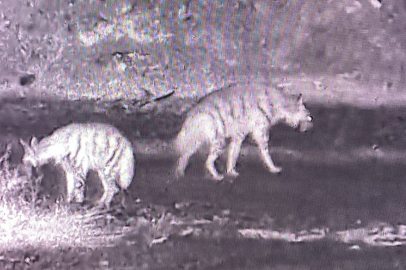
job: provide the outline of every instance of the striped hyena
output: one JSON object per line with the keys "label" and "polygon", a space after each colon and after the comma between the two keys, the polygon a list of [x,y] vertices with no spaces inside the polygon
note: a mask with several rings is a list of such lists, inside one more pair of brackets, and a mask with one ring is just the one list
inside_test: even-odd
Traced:
{"label": "striped hyena", "polygon": [[210,143],[210,151],[205,166],[215,180],[222,180],[224,176],[217,172],[214,164],[226,145],[226,138],[230,140],[226,170],[227,174],[234,177],[238,176],[235,166],[238,158],[242,143],[249,133],[259,148],[263,160],[271,173],[281,173],[281,168],[274,165],[268,149],[269,133],[270,127],[280,122],[284,123],[303,132],[312,127],[312,118],[302,102],[302,98],[284,93],[281,89],[252,84],[248,85],[237,85],[213,92],[202,98],[195,107],[188,112],[181,130],[175,140],[175,148],[180,156],[175,174],[177,178],[183,176],[189,159],[203,143]]}
{"label": "striped hyena", "polygon": [[37,167],[47,163],[53,161],[57,164],[61,165],[66,175],[67,187],[67,201],[70,202],[74,199],[78,202],[83,202],[84,198],[84,186],[89,169],[97,172],[104,189],[103,195],[98,202],[99,206],[105,206],[108,208],[113,197],[118,191],[117,185],[124,190],[128,188],[134,176],[135,160],[132,146],[129,140],[122,135],[118,129],[108,124],[94,123],[73,123],[55,130],[52,134],[42,139],[39,143],[34,136],[31,140],[30,145],[22,140],[20,142],[24,149],[23,163],[30,166]]}

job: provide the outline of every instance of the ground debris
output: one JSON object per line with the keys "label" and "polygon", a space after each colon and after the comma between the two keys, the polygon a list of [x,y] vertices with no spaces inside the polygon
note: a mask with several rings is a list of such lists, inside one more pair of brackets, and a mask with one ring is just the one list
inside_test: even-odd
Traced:
{"label": "ground debris", "polygon": [[253,228],[239,229],[238,232],[242,237],[249,238],[258,238],[268,240],[280,240],[293,243],[302,242],[308,242],[325,239],[328,239],[341,242],[352,245],[351,249],[357,249],[361,248],[355,243],[362,243],[373,246],[397,246],[406,245],[406,225],[393,226],[383,222],[381,222],[365,227],[355,228],[342,231],[331,232],[328,228],[317,228],[309,230],[303,230],[298,232],[294,232],[288,229],[286,230],[259,229]]}
{"label": "ground debris", "polygon": [[345,243],[363,242],[366,244],[374,246],[400,246],[406,244],[406,237],[405,230],[406,226],[404,225],[393,226],[387,223],[379,222],[380,223],[370,225],[364,228],[359,228],[351,229],[344,231],[340,231],[336,233],[336,239]]}
{"label": "ground debris", "polygon": [[161,244],[167,241],[168,239],[168,237],[166,236],[161,236],[161,237],[153,239],[149,244],[150,247],[157,244]]}
{"label": "ground debris", "polygon": [[259,229],[241,229],[237,231],[244,237],[251,238],[260,238],[270,240],[268,239],[277,240],[283,240],[289,242],[307,242],[311,241],[318,240],[325,238],[327,233],[325,229],[312,229],[311,231],[303,230],[298,233],[294,233],[288,230],[284,231],[269,230]]}

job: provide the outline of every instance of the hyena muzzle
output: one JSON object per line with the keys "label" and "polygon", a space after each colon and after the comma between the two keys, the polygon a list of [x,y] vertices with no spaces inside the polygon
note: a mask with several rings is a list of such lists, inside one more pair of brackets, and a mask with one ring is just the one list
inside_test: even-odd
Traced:
{"label": "hyena muzzle", "polygon": [[235,168],[242,144],[247,135],[251,135],[259,150],[263,161],[271,173],[280,173],[282,169],[273,163],[268,147],[269,137],[269,128],[278,123],[284,123],[302,132],[309,130],[313,127],[313,119],[303,103],[302,96],[288,95],[279,89],[258,85],[237,85],[232,87],[214,92],[202,98],[195,107],[188,112],[181,130],[175,140],[175,148],[180,156],[178,160],[175,174],[177,178],[183,177],[190,157],[206,142],[210,145],[210,151],[205,164],[208,171],[215,180],[222,180],[225,176],[218,173],[215,167],[215,162],[224,150],[227,139],[230,139],[226,171],[229,176],[236,177],[238,173]]}

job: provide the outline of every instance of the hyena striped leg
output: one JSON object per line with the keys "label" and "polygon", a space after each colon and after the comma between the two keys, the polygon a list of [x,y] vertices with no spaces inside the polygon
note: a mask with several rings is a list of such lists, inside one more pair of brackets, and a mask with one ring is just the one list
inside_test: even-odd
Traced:
{"label": "hyena striped leg", "polygon": [[233,177],[237,177],[239,174],[236,170],[235,168],[237,160],[239,156],[241,148],[241,145],[245,138],[245,136],[232,137],[229,147],[227,165],[227,174]]}
{"label": "hyena striped leg", "polygon": [[109,208],[112,200],[114,196],[119,190],[115,184],[115,180],[110,177],[100,174],[99,173],[99,177],[102,183],[104,190],[103,196],[99,199],[98,203],[99,207],[104,207]]}
{"label": "hyena striped leg", "polygon": [[282,168],[275,166],[275,165],[272,160],[271,156],[269,152],[268,142],[269,140],[269,135],[267,129],[258,129],[253,132],[252,136],[254,141],[256,142],[261,154],[261,157],[268,169],[271,173],[280,173],[282,170]]}
{"label": "hyena striped leg", "polygon": [[65,173],[66,177],[67,189],[67,200],[68,202],[72,202],[74,200],[79,203],[83,203],[84,199],[85,183],[87,172],[83,173],[77,172],[75,168],[73,168],[71,164],[67,158],[65,158],[62,162],[61,164]]}
{"label": "hyena striped leg", "polygon": [[219,174],[216,169],[215,166],[215,162],[221,154],[223,151],[224,145],[225,143],[221,140],[216,139],[216,140],[211,142],[210,151],[210,153],[206,161],[206,167],[209,172],[213,177],[213,179],[217,181],[221,181],[224,177],[224,175]]}
{"label": "hyena striped leg", "polygon": [[68,203],[72,202],[75,196],[75,177],[74,173],[70,172],[66,172],[65,175],[66,173],[67,192],[67,201]]}

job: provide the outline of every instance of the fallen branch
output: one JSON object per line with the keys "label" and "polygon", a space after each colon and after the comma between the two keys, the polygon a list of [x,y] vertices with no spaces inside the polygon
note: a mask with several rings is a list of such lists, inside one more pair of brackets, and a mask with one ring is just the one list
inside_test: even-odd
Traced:
{"label": "fallen branch", "polygon": [[169,91],[169,92],[157,97],[148,96],[147,98],[139,100],[140,101],[136,101],[132,104],[138,103],[138,106],[141,107],[142,107],[152,102],[156,102],[166,98],[168,98],[174,94],[176,92],[173,90],[171,91]]}

